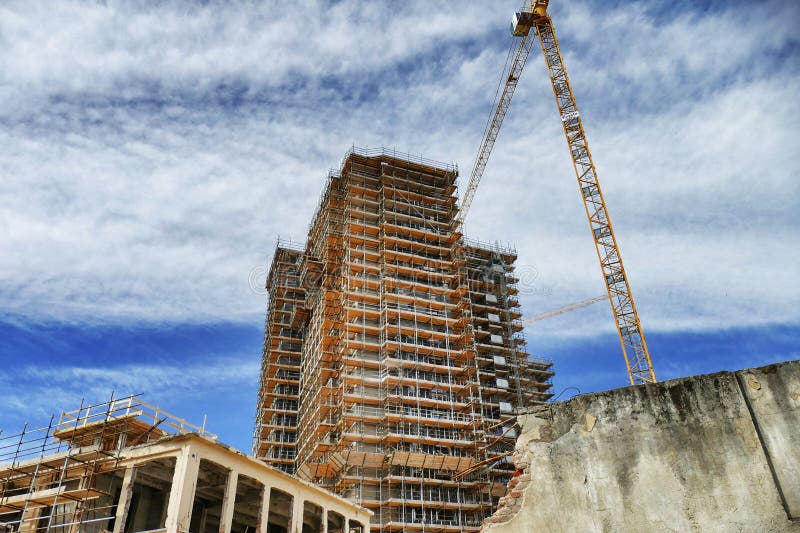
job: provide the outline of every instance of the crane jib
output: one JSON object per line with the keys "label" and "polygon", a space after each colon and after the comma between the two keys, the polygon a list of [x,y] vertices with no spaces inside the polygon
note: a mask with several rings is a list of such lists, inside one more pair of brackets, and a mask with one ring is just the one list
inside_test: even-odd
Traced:
{"label": "crane jib", "polygon": [[501,95],[481,143],[479,153],[470,176],[457,217],[458,221],[463,222],[470,207],[480,181],[509,106],[534,40],[531,36],[523,36],[518,45]]}

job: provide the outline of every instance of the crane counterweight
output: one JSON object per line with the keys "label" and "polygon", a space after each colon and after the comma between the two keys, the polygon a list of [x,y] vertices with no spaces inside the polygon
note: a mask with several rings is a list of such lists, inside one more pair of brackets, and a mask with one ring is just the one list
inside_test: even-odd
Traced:
{"label": "crane counterweight", "polygon": [[511,25],[511,31],[512,35],[519,37],[527,36],[532,28],[533,22],[533,13],[526,11],[517,12],[513,15]]}

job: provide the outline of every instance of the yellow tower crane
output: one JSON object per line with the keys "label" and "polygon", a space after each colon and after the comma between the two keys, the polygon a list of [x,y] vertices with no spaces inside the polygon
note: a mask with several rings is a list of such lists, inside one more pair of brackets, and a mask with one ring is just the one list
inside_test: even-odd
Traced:
{"label": "yellow tower crane", "polygon": [[464,194],[459,221],[463,220],[474,196],[534,40],[537,35],[546,64],[562,125],[569,149],[599,261],[620,340],[629,378],[631,384],[655,382],[656,377],[613,229],[580,116],[550,16],[547,10],[549,0],[529,0],[529,10],[516,13],[512,20],[512,34],[521,38],[505,80],[505,86],[485,132],[477,158]]}

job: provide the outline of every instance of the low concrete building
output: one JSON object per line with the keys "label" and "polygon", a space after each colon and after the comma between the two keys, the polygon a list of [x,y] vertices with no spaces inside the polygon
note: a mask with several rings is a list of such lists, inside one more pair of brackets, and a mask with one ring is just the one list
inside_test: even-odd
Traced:
{"label": "low concrete building", "polygon": [[513,457],[517,470],[498,511],[484,522],[484,533],[508,533],[526,531],[706,531],[775,532],[800,531],[800,360],[735,372],[722,372],[580,396],[568,401],[535,408],[517,418],[522,430]]}
{"label": "low concrete building", "polygon": [[0,438],[0,485],[0,530],[25,532],[44,531],[61,533],[94,532],[132,533],[136,532],[249,533],[365,533],[372,513],[329,492],[284,473],[218,442],[215,435],[130,396],[64,414],[56,425]]}

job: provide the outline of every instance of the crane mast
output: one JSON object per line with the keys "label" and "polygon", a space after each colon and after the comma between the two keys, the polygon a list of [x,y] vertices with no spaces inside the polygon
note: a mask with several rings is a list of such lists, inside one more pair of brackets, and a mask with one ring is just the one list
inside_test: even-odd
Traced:
{"label": "crane mast", "polygon": [[656,378],[647,346],[594,164],[550,16],[547,12],[549,0],[529,0],[530,10],[516,13],[512,21],[512,33],[521,38],[500,99],[488,125],[466,189],[457,221],[463,222],[478,186],[532,45],[532,30],[537,34],[546,65],[580,190],[616,325],[631,385],[656,382]]}
{"label": "crane mast", "polygon": [[631,384],[655,382],[656,378],[632,294],[590,150],[555,32],[552,21],[547,11],[548,0],[532,0],[530,22],[537,33],[549,76],[580,190],[617,328]]}

